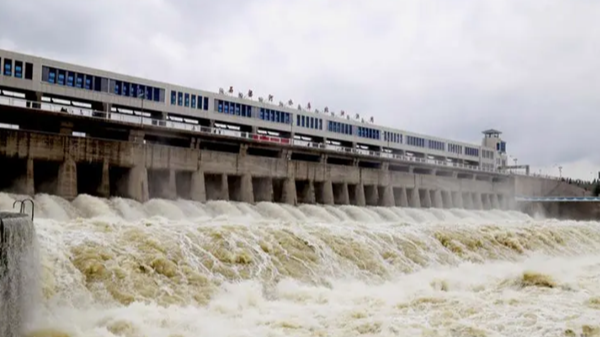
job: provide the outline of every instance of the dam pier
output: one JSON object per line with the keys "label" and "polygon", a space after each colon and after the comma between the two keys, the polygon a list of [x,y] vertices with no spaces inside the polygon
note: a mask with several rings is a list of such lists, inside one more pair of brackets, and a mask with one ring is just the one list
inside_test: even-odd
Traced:
{"label": "dam pier", "polygon": [[517,175],[506,171],[506,143],[495,129],[486,130],[480,145],[428,136],[376,125],[346,114],[312,109],[310,105],[294,107],[291,102],[275,104],[271,97],[254,99],[252,92],[235,94],[232,88],[214,93],[93,69],[8,51],[0,51],[0,63],[4,66],[0,81],[0,166],[5,174],[0,179],[0,190],[33,196],[39,193],[52,194],[71,200],[81,193],[106,198],[116,196],[129,198],[142,202],[155,198],[174,199],[181,198],[202,202],[212,200],[238,201],[247,203],[272,202],[290,204],[309,204],[428,208],[459,208],[481,210],[519,208],[514,196],[579,196],[586,192],[557,179]]}

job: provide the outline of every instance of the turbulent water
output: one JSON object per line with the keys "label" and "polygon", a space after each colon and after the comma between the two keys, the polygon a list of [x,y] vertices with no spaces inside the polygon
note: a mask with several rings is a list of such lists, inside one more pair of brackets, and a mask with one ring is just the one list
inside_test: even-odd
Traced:
{"label": "turbulent water", "polygon": [[[83,195],[71,202],[50,195],[37,195],[35,221],[41,264],[41,294],[35,318],[27,325],[26,335],[114,336],[135,335],[186,336],[209,335],[295,336],[462,335],[596,335],[600,333],[600,223],[535,219],[515,211],[481,211],[339,206],[331,207],[304,205],[297,207],[267,203],[254,205],[216,201],[203,204],[187,201],[152,200],[144,204],[120,198],[104,199]],[[0,210],[10,210],[16,195],[0,194]]]}

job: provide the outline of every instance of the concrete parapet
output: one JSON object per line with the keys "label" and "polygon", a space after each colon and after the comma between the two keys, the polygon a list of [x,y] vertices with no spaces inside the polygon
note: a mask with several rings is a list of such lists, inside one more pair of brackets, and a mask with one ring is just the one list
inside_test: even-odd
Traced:
{"label": "concrete parapet", "polygon": [[66,157],[63,163],[60,164],[58,173],[57,188],[56,194],[61,197],[70,200],[74,199],[77,195],[77,167],[75,161],[70,157]]}

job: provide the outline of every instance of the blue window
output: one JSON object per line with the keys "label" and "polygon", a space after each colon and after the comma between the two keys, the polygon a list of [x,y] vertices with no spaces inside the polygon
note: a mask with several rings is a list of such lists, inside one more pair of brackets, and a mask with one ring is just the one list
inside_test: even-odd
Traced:
{"label": "blue window", "polygon": [[49,71],[48,78],[48,82],[52,84],[55,84],[56,82],[56,76],[57,72],[56,69],[50,68]]}
{"label": "blue window", "polygon": [[175,91],[171,91],[171,105],[176,105],[176,99],[177,101],[176,95],[177,95]]}
{"label": "blue window", "polygon": [[65,71],[61,70],[59,70],[58,73],[58,84],[61,85],[65,85],[65,75],[66,77]]}
{"label": "blue window", "polygon": [[189,107],[190,103],[190,95],[187,93],[185,93],[185,104],[184,102],[185,107]]}
{"label": "blue window", "polygon": [[177,95],[177,105],[182,106],[183,104],[183,94],[182,92],[178,92]]}
{"label": "blue window", "polygon": [[79,88],[83,88],[83,79],[84,75],[82,74],[76,74],[76,78],[75,87]]}
{"label": "blue window", "polygon": [[135,84],[131,83],[130,85],[130,89],[129,94],[131,97],[137,97],[138,95],[138,86]]}
{"label": "blue window", "polygon": [[84,84],[85,82],[84,88],[87,90],[91,90],[92,88],[92,77],[86,74]]}
{"label": "blue window", "polygon": [[12,60],[10,59],[5,59],[4,62],[4,75],[7,76],[12,76]]}
{"label": "blue window", "polygon": [[67,86],[72,87],[74,86],[74,73],[72,72],[68,72],[67,75]]}
{"label": "blue window", "polygon": [[152,93],[153,95],[153,88],[149,86],[146,86],[145,89],[145,99],[153,101],[154,99]]}
{"label": "blue window", "polygon": [[15,61],[15,71],[14,76],[17,78],[22,78],[23,76],[23,68],[22,70],[23,65],[21,61]]}
{"label": "blue window", "polygon": [[218,103],[218,112],[221,112],[222,114],[223,110],[223,106],[222,101],[219,100]]}
{"label": "blue window", "polygon": [[192,95],[191,98],[191,108],[194,108],[195,110],[196,106],[196,95]]}
{"label": "blue window", "polygon": [[208,97],[204,97],[203,100],[203,108],[204,110],[208,110],[209,108],[209,102]]}
{"label": "blue window", "polygon": [[129,96],[130,84],[128,82],[124,82],[123,81],[121,90],[122,88],[121,94],[124,96]]}
{"label": "blue window", "polygon": [[224,112],[225,114],[229,114],[229,104],[230,103],[226,102],[224,104]]}
{"label": "blue window", "polygon": [[259,118],[262,120],[266,119],[265,118],[265,112],[264,108],[260,108]]}
{"label": "blue window", "polygon": [[235,115],[240,116],[241,112],[241,108],[239,103],[238,105],[236,102],[235,107]]}
{"label": "blue window", "polygon": [[114,92],[115,94],[120,95],[121,95],[121,89],[119,89],[123,86],[122,85],[121,81],[116,81],[115,83]]}

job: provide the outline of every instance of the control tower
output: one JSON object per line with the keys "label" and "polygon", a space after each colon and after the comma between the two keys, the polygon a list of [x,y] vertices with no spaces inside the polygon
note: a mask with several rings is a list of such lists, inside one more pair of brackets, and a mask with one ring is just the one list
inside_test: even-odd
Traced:
{"label": "control tower", "polygon": [[493,129],[489,129],[484,131],[483,130],[484,137],[482,141],[482,146],[495,149],[497,153],[498,157],[496,157],[496,167],[506,167],[507,165],[506,142],[501,139],[499,135],[503,132]]}

